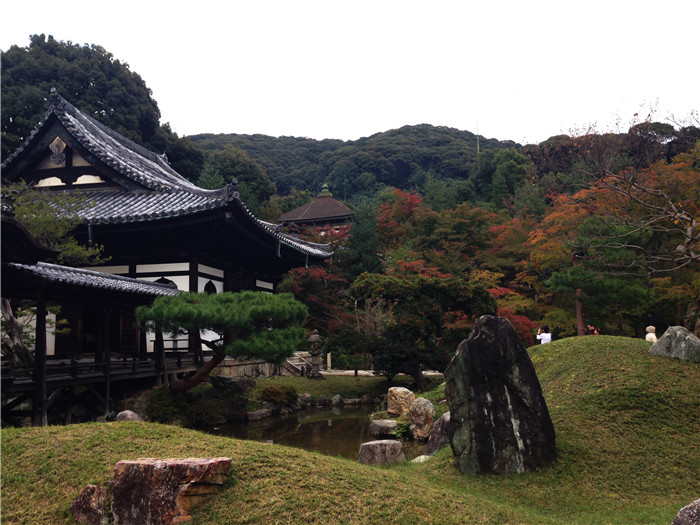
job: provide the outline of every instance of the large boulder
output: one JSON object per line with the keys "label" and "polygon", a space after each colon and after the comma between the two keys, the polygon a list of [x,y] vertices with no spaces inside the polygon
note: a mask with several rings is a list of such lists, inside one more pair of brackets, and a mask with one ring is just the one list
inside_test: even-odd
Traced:
{"label": "large boulder", "polygon": [[450,444],[448,431],[450,420],[450,411],[444,413],[438,421],[434,423],[425,451],[425,455],[431,455],[433,454],[443,447]]}
{"label": "large boulder", "polygon": [[214,388],[219,391],[225,396],[237,396],[246,394],[249,390],[255,386],[255,380],[243,377],[234,377],[218,375],[209,376],[209,381]]}
{"label": "large boulder", "polygon": [[682,508],[678,513],[671,525],[700,525],[700,499],[697,499],[688,505]]}
{"label": "large boulder", "polygon": [[388,464],[398,462],[402,462],[406,460],[403,450],[401,442],[397,440],[376,440],[361,444],[358,456],[358,461],[363,464],[376,465]]}
{"label": "large boulder", "polygon": [[387,400],[387,411],[390,415],[399,416],[409,411],[411,404],[415,399],[414,393],[408,389],[403,387],[392,387],[388,389]]}
{"label": "large boulder", "polygon": [[432,403],[425,398],[419,397],[410,405],[409,412],[409,422],[410,420],[409,432],[412,438],[417,441],[426,441],[429,439],[435,415],[435,409]]}
{"label": "large boulder", "polygon": [[653,355],[658,355],[670,357],[691,362],[700,363],[700,339],[687,329],[681,326],[673,326],[668,328],[660,338],[650,348],[649,353]]}
{"label": "large boulder", "polygon": [[114,466],[114,480],[112,484],[112,509],[115,525],[129,525],[182,523],[190,519],[189,513],[192,506],[201,502],[203,498],[212,493],[216,487],[224,482],[231,469],[231,458],[214,458],[160,459],[147,458],[121,461]]}
{"label": "large boulder", "polygon": [[449,428],[450,442],[459,470],[464,473],[487,473],[500,474],[529,472],[550,465],[556,457],[554,428],[534,368],[527,352],[510,322],[504,318],[493,316],[482,316],[476,323],[469,338],[460,344],[445,373],[446,383],[445,391],[451,415]]}

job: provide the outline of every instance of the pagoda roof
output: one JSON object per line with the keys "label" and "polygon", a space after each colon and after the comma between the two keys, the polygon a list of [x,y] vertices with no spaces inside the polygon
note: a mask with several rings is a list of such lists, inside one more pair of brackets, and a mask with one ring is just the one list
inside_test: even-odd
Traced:
{"label": "pagoda roof", "polygon": [[208,210],[232,211],[242,226],[262,236],[270,238],[309,256],[324,259],[332,255],[329,244],[302,243],[297,239],[278,231],[276,227],[255,217],[241,200],[236,180],[223,188],[212,190],[200,188],[179,174],[169,165],[165,156],[157,154],[139,145],[77,109],[52,88],[46,114],[23,143],[2,165],[3,181],[16,181],[30,173],[35,177],[50,175],[50,170],[32,171],[42,157],[47,155],[55,136],[88,160],[103,183],[82,186],[74,185],[57,187],[64,192],[78,190],[88,198],[89,204],[79,214],[87,225],[123,224],[197,215]]}
{"label": "pagoda roof", "polygon": [[354,213],[351,209],[332,197],[325,183],[323,188],[319,195],[310,202],[283,214],[278,218],[277,222],[286,223],[329,223],[338,222],[354,218]]}

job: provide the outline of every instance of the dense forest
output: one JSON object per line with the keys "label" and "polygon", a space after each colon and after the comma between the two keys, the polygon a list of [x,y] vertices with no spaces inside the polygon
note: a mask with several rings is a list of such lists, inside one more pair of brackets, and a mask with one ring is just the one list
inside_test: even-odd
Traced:
{"label": "dense forest", "polygon": [[655,122],[652,117],[633,122],[624,134],[591,129],[577,136],[557,135],[539,144],[524,145],[480,137],[470,132],[426,124],[385,131],[356,141],[230,134],[177,137],[160,119],[158,108],[142,78],[98,46],[79,46],[36,34],[26,48],[14,46],[2,54],[2,154],[4,160],[40,120],[51,86],[73,104],[142,145],[166,153],[175,170],[205,188],[219,187],[236,177],[244,201],[260,218],[273,221],[282,213],[311,200],[324,183],[357,213],[354,223],[341,228],[306,230],[307,239],[334,243],[335,255],[327,268],[295,269],[280,285],[310,307],[309,328],[318,328],[341,365],[371,358],[386,374],[441,367],[479,314],[494,313],[507,317],[529,345],[538,326],[548,324],[555,338],[586,333],[594,326],[604,333],[643,336],[646,325],[655,325],[660,332],[668,325],[684,324],[695,330],[700,306],[700,228],[700,120],[692,113],[684,123]]}

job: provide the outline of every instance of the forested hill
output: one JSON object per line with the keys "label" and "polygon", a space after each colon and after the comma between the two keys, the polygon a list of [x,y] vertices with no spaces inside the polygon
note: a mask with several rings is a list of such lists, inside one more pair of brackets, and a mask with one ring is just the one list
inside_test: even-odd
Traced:
{"label": "forested hill", "polygon": [[[360,194],[371,195],[383,184],[405,189],[422,186],[428,176],[466,181],[476,165],[477,153],[477,135],[452,128],[420,124],[383,132],[353,141],[344,141],[332,139],[319,140],[296,137],[274,137],[263,135],[223,134],[203,134],[186,137],[192,142],[206,151],[220,150],[232,145],[245,151],[249,157],[263,167],[276,186],[278,195],[289,194],[292,189],[317,191],[323,182],[327,182],[337,197],[347,199]],[[498,149],[520,147],[514,142],[479,137],[478,147],[481,152]]]}

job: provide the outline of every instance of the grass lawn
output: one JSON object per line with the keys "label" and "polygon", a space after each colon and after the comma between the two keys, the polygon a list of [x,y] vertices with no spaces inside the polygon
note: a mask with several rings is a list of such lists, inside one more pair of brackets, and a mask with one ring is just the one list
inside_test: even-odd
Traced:
{"label": "grass lawn", "polygon": [[[649,355],[648,344],[642,340],[604,336],[565,339],[529,349],[556,429],[558,460],[551,468],[525,475],[493,476],[464,476],[455,467],[448,447],[426,463],[371,467],[352,461],[270,444],[213,436],[177,427],[147,423],[82,424],[65,427],[2,429],[2,524],[73,524],[67,507],[87,483],[105,484],[111,477],[111,469],[118,460],[145,457],[227,456],[233,458],[233,471],[226,485],[195,512],[193,524],[236,523],[423,524],[427,523],[560,524],[670,524],[679,509],[700,496],[700,365]],[[348,386],[382,378],[343,377],[337,385],[346,385],[344,391],[318,393],[294,386],[300,394],[358,396],[350,393],[375,387],[368,384],[354,390]],[[325,383],[320,389],[336,387],[330,379],[315,382],[300,378],[309,383]],[[429,397],[441,398],[439,389]]]}

